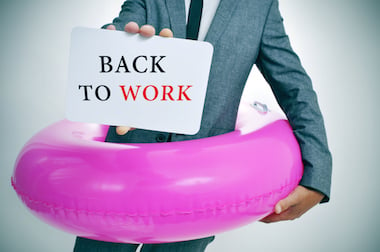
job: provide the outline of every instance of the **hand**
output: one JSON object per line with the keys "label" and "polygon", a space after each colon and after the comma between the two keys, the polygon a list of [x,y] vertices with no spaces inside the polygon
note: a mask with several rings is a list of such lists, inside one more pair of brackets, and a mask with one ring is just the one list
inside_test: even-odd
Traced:
{"label": "hand", "polygon": [[[125,25],[124,30],[125,31],[129,33],[138,33],[143,36],[146,37],[151,37],[155,35],[155,29],[153,26],[149,25],[144,25],[140,27],[139,27],[137,23],[133,22],[130,22]],[[165,28],[160,31],[159,36],[166,37],[173,37],[173,33],[170,29],[166,28]],[[109,30],[116,30],[116,28],[114,25],[110,25],[106,27]]]}
{"label": "hand", "polygon": [[324,195],[316,191],[311,190],[299,185],[295,189],[294,191],[290,193],[287,197],[281,200],[276,204],[275,208],[275,212],[266,217],[261,220],[261,222],[268,223],[289,220],[293,220],[301,216],[310,209],[317,204],[323,199]]}
{"label": "hand", "polygon": [[[151,37],[155,35],[155,29],[153,26],[149,25],[144,25],[140,27],[139,27],[137,23],[133,22],[130,22],[125,25],[124,30],[125,31],[129,33],[138,33],[143,36],[146,37]],[[124,135],[129,131],[135,129],[127,126],[117,126],[116,129],[116,133],[119,135]],[[166,28],[163,28],[159,34],[162,37],[173,37],[173,33],[170,29]],[[116,30],[116,28],[114,25],[110,25],[106,27],[109,30]]]}

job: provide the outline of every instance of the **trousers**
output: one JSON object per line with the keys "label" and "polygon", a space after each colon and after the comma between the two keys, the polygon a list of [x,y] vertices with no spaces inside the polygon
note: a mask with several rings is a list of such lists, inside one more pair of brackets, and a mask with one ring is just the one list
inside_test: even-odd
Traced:
{"label": "trousers", "polygon": [[[178,242],[171,243],[151,244],[143,244],[140,252],[202,252],[206,249],[207,245],[213,241],[215,237],[211,236],[205,238],[193,240]],[[135,252],[139,246],[139,244],[116,243],[100,241],[79,237],[77,237],[75,243],[74,248],[74,252]],[[122,136],[118,136],[115,130],[115,126],[111,126],[108,133],[105,142],[130,142],[132,141],[125,141]],[[171,140],[172,134],[168,134],[165,139],[160,140],[162,141],[169,142],[173,141]]]}
{"label": "trousers", "polygon": [[[143,252],[202,252],[206,250],[207,245],[213,241],[215,237],[211,236],[206,238],[199,239],[180,242],[169,243],[155,244],[143,244],[140,251]],[[79,237],[77,236],[73,252],[135,252],[140,244],[116,243],[100,241]]]}

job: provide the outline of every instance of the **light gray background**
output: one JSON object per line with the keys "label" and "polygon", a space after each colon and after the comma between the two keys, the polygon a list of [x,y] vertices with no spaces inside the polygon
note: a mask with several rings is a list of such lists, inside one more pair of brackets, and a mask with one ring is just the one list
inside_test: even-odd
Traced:
{"label": "light gray background", "polygon": [[[380,173],[378,162],[379,150],[377,144],[379,140],[378,97],[380,89],[377,81],[380,37],[379,32],[379,0],[280,0],[280,6],[292,44],[313,80],[325,118],[329,141],[334,159],[332,198],[330,203],[318,206],[296,221],[273,224],[254,223],[239,229],[219,235],[208,251],[213,252],[242,251],[378,251],[380,244],[379,236],[380,232],[378,184]],[[1,146],[0,195],[1,199],[0,216],[0,251],[43,251],[65,252],[73,249],[74,236],[52,228],[35,218],[20,202],[10,185],[10,178],[16,157],[25,142],[34,134],[51,123],[63,118],[70,31],[75,26],[99,27],[117,15],[123,0],[95,0],[67,1],[41,0],[34,1],[20,0],[1,1],[0,9],[1,57],[0,61],[1,81]],[[250,77],[244,99],[263,101],[276,110],[276,104],[256,68]]]}

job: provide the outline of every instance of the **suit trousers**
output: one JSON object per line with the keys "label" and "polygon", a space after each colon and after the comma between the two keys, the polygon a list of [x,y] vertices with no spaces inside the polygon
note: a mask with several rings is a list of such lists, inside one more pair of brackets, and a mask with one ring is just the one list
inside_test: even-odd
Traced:
{"label": "suit trousers", "polygon": [[[213,241],[215,237],[214,236],[210,237],[187,241],[170,243],[154,244],[143,244],[140,251],[143,252],[202,252],[206,250],[207,245]],[[74,252],[135,252],[140,244],[115,243],[100,241],[77,237],[74,248]]]}
{"label": "suit trousers", "polygon": [[[140,251],[143,252],[202,252],[206,249],[207,245],[213,241],[215,237],[214,236],[210,237],[187,241],[177,242],[171,243],[149,244],[143,244],[143,245]],[[93,240],[81,237],[77,237],[74,248],[74,252],[133,252],[137,250],[139,244],[116,243]],[[105,142],[114,142],[119,143],[132,142],[130,141],[124,141],[123,137],[116,134],[115,126],[110,126]],[[168,134],[165,139],[159,141],[172,142],[171,138],[172,134]]]}

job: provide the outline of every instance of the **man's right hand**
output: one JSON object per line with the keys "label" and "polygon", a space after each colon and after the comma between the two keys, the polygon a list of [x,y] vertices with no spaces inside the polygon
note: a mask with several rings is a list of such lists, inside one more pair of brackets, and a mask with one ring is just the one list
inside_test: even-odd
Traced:
{"label": "man's right hand", "polygon": [[[125,32],[132,33],[136,34],[137,33],[145,37],[151,37],[155,35],[155,29],[153,26],[149,25],[144,25],[140,27],[139,27],[137,23],[133,22],[130,22],[125,25],[124,30]],[[135,129],[127,126],[117,126],[116,129],[116,133],[119,135],[124,135],[129,131]],[[165,28],[160,31],[159,36],[164,37],[173,37],[173,33],[169,28]],[[106,27],[109,30],[116,30],[116,28],[114,25],[110,25]]]}

